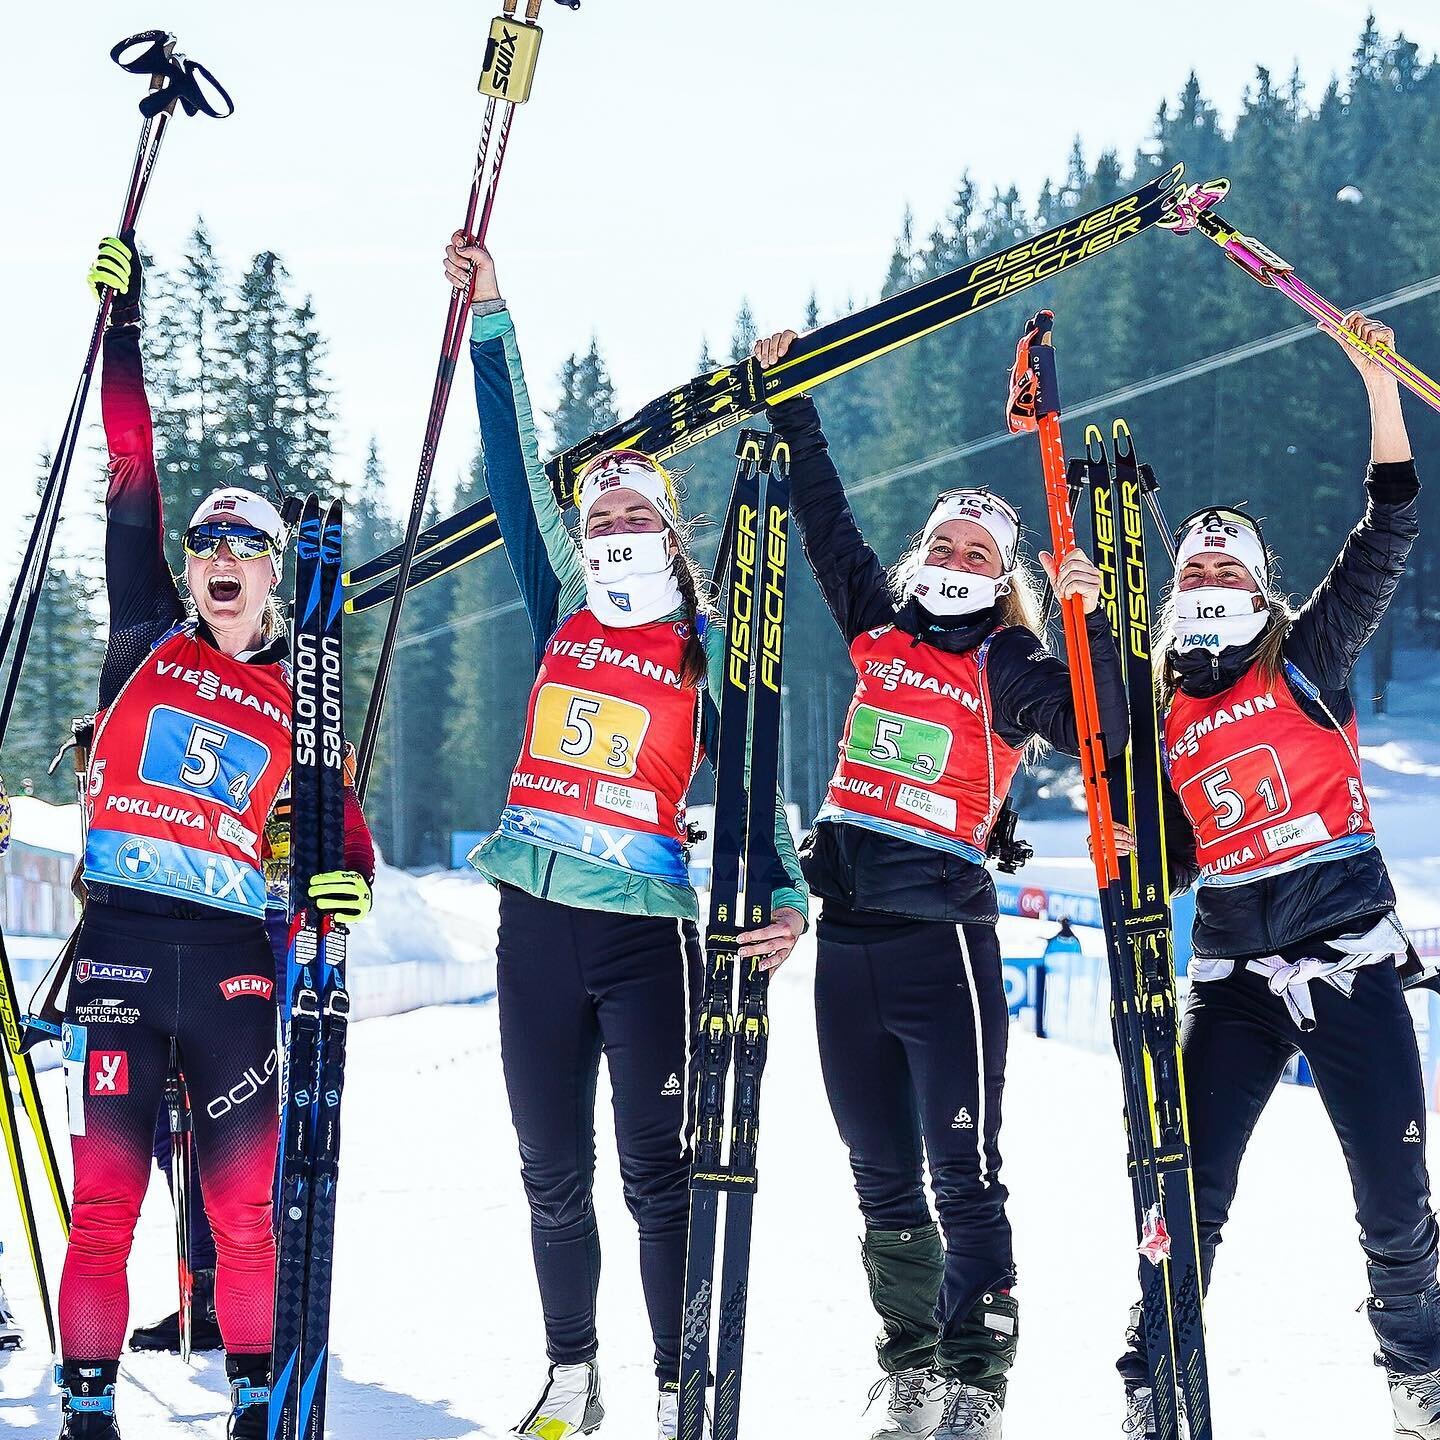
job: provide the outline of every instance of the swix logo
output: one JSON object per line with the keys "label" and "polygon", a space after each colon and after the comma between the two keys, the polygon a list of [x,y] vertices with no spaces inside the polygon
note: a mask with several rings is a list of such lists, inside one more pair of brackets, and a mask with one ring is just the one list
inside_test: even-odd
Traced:
{"label": "swix logo", "polygon": [[88,1093],[92,1096],[117,1096],[128,1095],[128,1052],[95,1051],[89,1055],[88,1082]]}
{"label": "swix logo", "polygon": [[272,999],[274,991],[274,980],[264,976],[251,974],[231,977],[219,982],[219,988],[224,999],[228,1001],[248,995],[257,995],[266,1000]]}
{"label": "swix logo", "polygon": [[507,94],[516,58],[519,40],[518,33],[507,26],[495,46],[491,82],[495,90]]}
{"label": "swix logo", "polygon": [[208,1102],[206,1106],[207,1114],[213,1118],[218,1119],[253,1098],[263,1090],[276,1073],[278,1061],[277,1053],[273,1048],[261,1068],[247,1067],[240,1080],[227,1091]]}

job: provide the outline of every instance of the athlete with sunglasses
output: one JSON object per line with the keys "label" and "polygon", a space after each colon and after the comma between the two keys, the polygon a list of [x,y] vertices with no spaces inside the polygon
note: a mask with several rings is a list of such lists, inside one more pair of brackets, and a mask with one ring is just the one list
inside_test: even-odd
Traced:
{"label": "athlete with sunglasses", "polygon": [[[1389,1380],[1398,1436],[1440,1440],[1440,1287],[1436,1284],[1437,1240],[1425,1157],[1426,1093],[1399,968],[1408,953],[1362,779],[1355,710],[1348,688],[1358,657],[1385,615],[1418,534],[1418,482],[1395,379],[1346,343],[1340,347],[1363,376],[1372,419],[1366,508],[1326,577],[1296,611],[1285,602],[1259,524],[1244,511],[1220,507],[1199,510],[1178,527],[1175,579],[1157,634],[1158,688],[1165,711],[1167,852],[1175,888],[1195,884],[1196,914],[1182,1042],[1201,1259],[1207,1286],[1247,1142],[1288,1061],[1299,1051],[1307,1060],[1349,1168],[1371,1291],[1366,1309]],[[1137,1310],[1120,1367],[1128,1394],[1127,1437],[1154,1434],[1153,1408]],[[1394,345],[1392,330],[1355,312],[1344,324],[1371,344]]]}
{"label": "athlete with sunglasses", "polygon": [[[686,795],[703,755],[714,755],[724,649],[722,625],[712,625],[670,474],[646,455],[621,449],[597,456],[580,476],[580,538],[567,529],[541,462],[514,330],[488,254],[457,231],[445,255],[446,276],[473,294],[472,358],[489,494],[532,626],[536,675],[507,802],[495,832],[469,859],[500,888],[497,991],[504,1076],[520,1149],[550,1366],[540,1397],[512,1434],[558,1440],[595,1431],[603,1420],[594,1314],[601,1253],[592,1200],[595,1096],[601,1051],[607,1056],[624,1197],[639,1230],[641,1276],[655,1348],[658,1437],[676,1435],[693,1089],[690,1062],[703,987],[696,896],[689,879]],[[740,954],[772,970],[786,958],[804,928],[808,897],[778,794],[774,841],[784,873],[776,877],[772,926],[740,934]]]}
{"label": "athlete with sunglasses", "polygon": [[[805,553],[850,653],[858,677],[827,796],[801,852],[806,878],[825,904],[817,928],[816,1015],[822,1071],[833,1114],[850,1157],[865,1228],[861,1251],[874,1305],[885,1326],[877,1345],[887,1412],[873,1436],[997,1440],[1019,1331],[1014,1262],[998,1144],[1009,1020],[997,933],[997,896],[985,864],[987,840],[1028,746],[1039,740],[1073,755],[1079,747],[1068,670],[1040,640],[1036,585],[1019,554],[1020,519],[1005,499],[981,488],[939,495],[913,546],[889,574],[857,526],[811,399],[801,397],[770,408],[771,426],[791,444],[793,506]],[[1119,658],[1099,601],[1099,574],[1077,549],[1042,563],[1061,597],[1083,596],[1104,728],[1118,751],[1129,733]],[[777,363],[796,336],[788,330],[760,342],[754,353],[764,367]],[[938,1231],[923,1189],[927,1163],[939,1216]]]}
{"label": "athlete with sunglasses", "polygon": [[[133,237],[105,240],[89,280],[115,292],[103,352],[102,407],[109,452],[105,553],[109,622],[86,794],[85,909],[67,998],[64,1053],[74,1169],[72,1227],[59,1295],[64,1440],[116,1440],[114,1388],[129,1308],[125,1267],[149,1172],[152,1140],[174,1040],[191,1098],[195,1140],[216,1252],[214,1302],[232,1384],[231,1438],[265,1436],[275,1270],[272,1195],[277,1135],[275,959],[266,930],[265,830],[288,782],[292,696],[285,625],[276,600],[287,532],[273,505],[252,491],[227,486],[202,500],[184,534],[186,603],[170,571],[140,347],[141,268]],[[375,857],[354,792],[345,791],[345,870],[316,878],[310,894],[318,906],[351,923],[368,913]]]}

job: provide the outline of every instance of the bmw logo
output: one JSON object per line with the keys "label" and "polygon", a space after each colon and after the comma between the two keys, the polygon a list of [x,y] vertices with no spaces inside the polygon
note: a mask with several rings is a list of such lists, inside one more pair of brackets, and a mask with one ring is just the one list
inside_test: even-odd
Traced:
{"label": "bmw logo", "polygon": [[160,857],[154,845],[143,839],[132,838],[124,843],[117,852],[117,865],[124,874],[136,880],[148,879],[159,869]]}

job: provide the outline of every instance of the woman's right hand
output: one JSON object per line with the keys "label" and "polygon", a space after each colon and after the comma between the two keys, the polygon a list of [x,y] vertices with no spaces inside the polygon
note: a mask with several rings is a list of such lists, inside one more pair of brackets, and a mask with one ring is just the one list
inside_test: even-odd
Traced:
{"label": "woman's right hand", "polygon": [[130,288],[133,278],[138,278],[138,267],[135,263],[136,258],[131,246],[119,237],[109,236],[100,241],[97,255],[86,278],[88,286],[97,303],[103,300],[105,290],[111,290],[117,298],[124,295]]}
{"label": "woman's right hand", "polygon": [[471,302],[501,299],[494,264],[487,250],[461,230],[457,230],[446,248],[444,266],[446,277],[453,288],[467,291]]}

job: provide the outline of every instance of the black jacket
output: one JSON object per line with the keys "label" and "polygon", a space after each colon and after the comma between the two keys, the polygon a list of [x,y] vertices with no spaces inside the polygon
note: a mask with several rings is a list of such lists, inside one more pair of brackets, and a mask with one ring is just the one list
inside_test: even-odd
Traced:
{"label": "black jacket", "polygon": [[[1001,624],[997,609],[966,617],[958,624],[941,624],[912,600],[896,605],[885,568],[860,533],[835,467],[813,402],[805,395],[770,408],[771,426],[790,443],[793,511],[807,558],[847,645],[865,631],[892,624],[921,643],[958,655],[976,647]],[[998,917],[995,889],[987,869],[958,856],[847,823],[816,824],[800,849],[802,866],[813,892],[851,908],[947,922],[994,922]],[[1011,626],[997,633],[987,657],[994,733],[1016,749],[1036,735],[1067,754],[1078,754],[1079,744],[1068,669],[1027,629]],[[1129,734],[1120,660],[1107,620],[1099,610],[1087,618],[1102,722],[1112,754],[1122,751]]]}
{"label": "black jacket", "polygon": [[[1294,618],[1282,652],[1320,692],[1326,708],[1343,726],[1355,712],[1348,686],[1355,663],[1383,617],[1404,572],[1407,556],[1418,535],[1418,482],[1413,462],[1371,465],[1366,482],[1368,501],[1365,514],[1347,539],[1332,568]],[[1354,931],[1395,906],[1395,894],[1379,849],[1235,886],[1197,888],[1193,949],[1201,957],[1241,959],[1303,949],[1307,943]],[[1171,657],[1180,667],[1180,689],[1194,697],[1218,696],[1235,684],[1252,665],[1263,635],[1246,646],[1229,647],[1217,656],[1201,650]],[[1198,876],[1194,831],[1168,782],[1165,788],[1167,849],[1173,889],[1187,888]],[[1286,679],[1301,709],[1319,724],[1334,728],[1322,709]]]}

